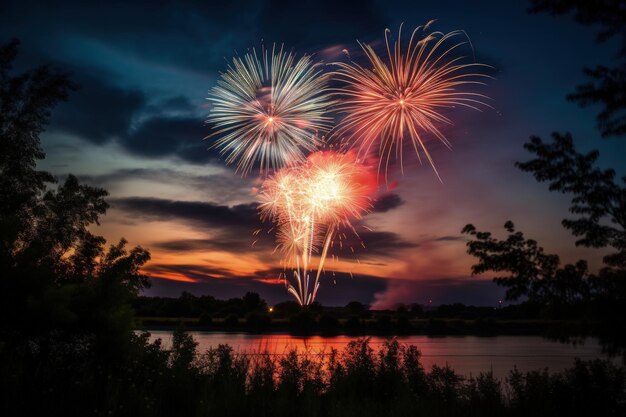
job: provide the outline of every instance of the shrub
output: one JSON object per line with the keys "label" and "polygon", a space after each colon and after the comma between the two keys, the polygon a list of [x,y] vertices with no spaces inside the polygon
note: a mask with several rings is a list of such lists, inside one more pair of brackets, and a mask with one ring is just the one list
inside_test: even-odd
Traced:
{"label": "shrub", "polygon": [[211,315],[205,312],[203,312],[200,316],[198,321],[199,325],[204,326],[210,326],[213,324],[212,317]]}
{"label": "shrub", "polygon": [[239,322],[239,317],[238,315],[233,313],[234,314],[230,314],[223,320],[223,325],[227,327],[234,327],[238,326]]}
{"label": "shrub", "polygon": [[267,328],[271,324],[271,320],[270,316],[266,313],[255,312],[251,312],[246,315],[246,325],[249,327],[257,330]]}
{"label": "shrub", "polygon": [[319,320],[319,326],[322,331],[329,333],[333,333],[337,331],[339,326],[338,320],[333,316],[329,314],[323,314]]}

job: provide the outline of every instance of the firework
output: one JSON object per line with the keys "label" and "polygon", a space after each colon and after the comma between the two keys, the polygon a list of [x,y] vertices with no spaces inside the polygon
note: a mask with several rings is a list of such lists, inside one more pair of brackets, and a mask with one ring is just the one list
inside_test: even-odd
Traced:
{"label": "firework", "polygon": [[[286,263],[294,268],[293,275],[294,285],[288,282],[288,290],[301,305],[308,305],[315,299],[319,286],[319,279],[332,242],[340,227],[353,228],[350,221],[360,218],[371,206],[370,196],[374,188],[373,176],[369,170],[354,163],[354,155],[329,152],[317,152],[310,155],[303,165],[282,169],[264,181],[261,193],[260,213],[262,218],[271,220],[277,229],[277,247],[284,254]],[[313,265],[313,256],[318,258],[317,265]],[[315,276],[311,284],[310,279],[314,272]]]}
{"label": "firework", "polygon": [[337,108],[346,115],[337,130],[338,136],[348,139],[344,144],[358,149],[357,158],[364,158],[374,148],[378,147],[378,171],[384,166],[386,177],[390,158],[394,152],[402,167],[403,140],[409,140],[421,162],[421,154],[426,157],[437,175],[437,171],[426,145],[428,138],[433,137],[450,147],[449,142],[441,131],[440,126],[453,123],[442,111],[448,108],[460,106],[476,109],[484,103],[485,95],[470,91],[464,91],[464,87],[482,85],[481,78],[487,76],[474,71],[479,67],[486,67],[481,64],[464,62],[464,57],[454,55],[458,48],[469,41],[454,43],[454,38],[465,36],[464,32],[458,31],[446,34],[435,32],[424,36],[424,31],[430,23],[423,28],[419,27],[413,31],[407,46],[403,50],[401,40],[402,26],[392,49],[389,39],[389,30],[384,31],[387,50],[387,60],[381,58],[370,45],[359,43],[368,61],[368,69],[354,62],[340,63],[334,76],[345,84],[337,90],[342,99]]}
{"label": "firework", "polygon": [[314,151],[320,143],[319,135],[329,129],[332,119],[325,114],[331,102],[327,89],[328,74],[323,74],[318,64],[314,64],[308,54],[299,58],[274,46],[271,52],[263,48],[259,56],[255,49],[241,58],[236,56],[211,92],[209,99],[213,106],[207,120],[214,125],[214,131],[209,137],[218,137],[212,146],[219,149],[228,164],[236,163],[238,171],[245,175],[257,164],[262,172],[303,162],[307,153]]}

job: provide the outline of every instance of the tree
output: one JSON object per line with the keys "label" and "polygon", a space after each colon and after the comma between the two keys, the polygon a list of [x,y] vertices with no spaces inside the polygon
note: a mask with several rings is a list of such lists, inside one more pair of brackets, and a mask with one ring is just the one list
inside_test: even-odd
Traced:
{"label": "tree", "polygon": [[524,297],[531,301],[549,305],[572,305],[583,303],[600,304],[607,315],[620,314],[626,311],[626,178],[622,178],[621,185],[615,182],[615,173],[612,169],[602,170],[595,165],[598,157],[597,150],[583,155],[575,150],[571,135],[554,133],[552,143],[546,143],[536,136],[524,147],[536,156],[532,160],[515,163],[523,171],[532,173],[539,182],[548,182],[550,190],[572,194],[570,212],[580,217],[563,220],[562,224],[579,238],[575,244],[595,248],[611,247],[616,251],[602,258],[606,266],[596,274],[590,274],[585,260],[561,267],[559,257],[553,254],[546,254],[536,241],[524,237],[523,233],[516,231],[512,222],[506,222],[505,228],[509,234],[505,240],[496,239],[488,232],[480,232],[470,223],[461,231],[473,237],[467,244],[469,254],[478,258],[478,263],[472,266],[472,274],[479,274],[487,272],[508,273],[494,277],[494,282],[507,288],[506,299],[515,300]]}
{"label": "tree", "polygon": [[610,247],[617,251],[604,257],[604,262],[610,267],[626,269],[626,177],[622,178],[621,185],[615,182],[615,171],[611,169],[603,170],[595,166],[599,154],[596,150],[586,154],[582,154],[576,151],[570,134],[553,133],[553,143],[546,143],[534,135],[524,147],[536,156],[533,160],[515,164],[523,171],[532,173],[538,182],[549,182],[549,190],[572,194],[570,212],[580,216],[575,219],[564,219],[562,224],[579,238],[575,244],[588,247],[599,248]]}
{"label": "tree", "polygon": [[69,90],[75,88],[66,74],[46,66],[15,76],[9,74],[18,51],[19,41],[14,40],[0,47],[0,263],[3,267],[12,266],[13,254],[19,247],[21,239],[25,238],[40,204],[39,198],[47,183],[55,181],[53,176],[46,172],[36,170],[36,162],[46,157],[40,145],[39,135],[48,123],[51,109],[59,102],[67,99]]}
{"label": "tree", "polygon": [[88,231],[107,210],[106,190],[81,184],[73,174],[55,188],[56,179],[48,172],[36,170],[37,161],[45,157],[39,138],[49,121],[52,110],[57,103],[68,98],[68,93],[77,87],[64,72],[45,65],[17,75],[12,74],[12,65],[17,55],[19,42],[14,40],[0,47],[0,294],[0,336],[15,342],[34,337],[41,339],[65,329],[88,332],[103,340],[115,341],[114,332],[121,335],[129,333],[131,312],[127,302],[150,283],[139,268],[149,259],[149,252],[139,246],[127,251],[125,239],[105,250],[105,239]]}
{"label": "tree", "polygon": [[574,303],[587,300],[589,295],[589,272],[585,261],[580,261],[574,265],[567,265],[560,269],[560,260],[557,255],[545,253],[543,248],[539,246],[535,240],[525,238],[522,232],[516,231],[512,221],[507,221],[504,226],[509,235],[504,241],[494,238],[491,233],[477,231],[473,225],[469,224],[461,231],[475,238],[467,243],[468,253],[478,259],[478,263],[472,266],[472,274],[480,274],[490,271],[500,273],[504,272],[508,274],[494,277],[494,282],[507,288],[506,299],[514,301],[524,297],[531,301],[546,304]]}
{"label": "tree", "polygon": [[259,294],[254,292],[246,292],[243,298],[243,302],[245,307],[246,312],[257,311],[264,311],[267,309],[267,305],[265,301],[261,298]]}
{"label": "tree", "polygon": [[626,1],[622,0],[532,0],[531,13],[545,12],[555,15],[560,15],[573,13],[576,21],[587,26],[593,26],[601,28],[596,38],[598,42],[604,42],[615,37],[621,37],[621,46],[617,55],[618,60],[616,65],[612,67],[601,65],[594,68],[585,68],[584,72],[590,81],[577,87],[576,92],[567,96],[568,100],[576,102],[583,107],[595,104],[601,104],[605,106],[597,116],[598,127],[603,137],[614,136],[622,136],[626,134]]}
{"label": "tree", "polygon": [[351,314],[359,316],[363,314],[363,313],[367,311],[367,307],[364,304],[357,301],[350,301],[345,307]]}
{"label": "tree", "polygon": [[[507,299],[516,300],[522,297],[545,304],[573,304],[588,303],[608,321],[626,312],[626,177],[617,182],[612,169],[603,170],[597,167],[598,151],[583,154],[576,151],[570,134],[553,133],[553,142],[547,143],[534,135],[524,147],[536,157],[528,161],[515,163],[520,170],[531,173],[538,182],[549,182],[549,190],[572,194],[570,210],[577,218],[563,220],[562,224],[578,238],[575,244],[595,248],[612,248],[614,252],[603,258],[605,266],[596,275],[589,272],[585,261],[561,267],[559,256],[545,253],[535,240],[525,238],[521,232],[516,231],[512,222],[506,222],[505,228],[509,234],[505,240],[496,239],[488,232],[480,232],[470,223],[462,231],[474,238],[467,243],[468,253],[478,258],[478,262],[471,267],[474,275],[486,272],[507,273],[493,278],[497,284],[507,287]],[[603,42],[614,37],[622,37],[616,68],[600,67],[586,71],[593,81],[580,87],[568,98],[584,105],[601,102],[605,107],[598,117],[598,127],[603,136],[626,135],[626,0],[532,0],[531,13],[547,12],[557,16],[573,12],[576,20],[582,24],[601,28],[596,40]]]}

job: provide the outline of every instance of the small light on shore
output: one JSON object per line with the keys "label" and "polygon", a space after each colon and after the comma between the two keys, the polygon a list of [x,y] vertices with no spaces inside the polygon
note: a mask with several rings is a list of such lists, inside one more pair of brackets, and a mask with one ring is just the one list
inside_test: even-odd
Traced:
{"label": "small light on shore", "polygon": [[269,313],[272,313],[273,311],[273,307],[269,307],[268,310]]}

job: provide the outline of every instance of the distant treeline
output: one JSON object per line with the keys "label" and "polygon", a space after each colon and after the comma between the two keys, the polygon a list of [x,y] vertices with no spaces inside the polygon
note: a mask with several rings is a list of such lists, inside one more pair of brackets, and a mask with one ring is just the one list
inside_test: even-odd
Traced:
{"label": "distant treeline", "polygon": [[243,297],[221,300],[209,295],[196,296],[187,292],[182,292],[178,298],[170,297],[154,297],[140,296],[131,301],[138,317],[183,318],[203,318],[224,319],[232,316],[241,319],[252,313],[265,314],[277,319],[289,319],[305,311],[317,316],[328,315],[338,319],[347,319],[353,317],[364,319],[385,315],[397,317],[462,319],[466,320],[487,319],[502,319],[506,320],[521,319],[574,319],[583,318],[581,311],[573,308],[569,311],[562,310],[560,314],[554,314],[538,303],[524,302],[518,304],[499,307],[469,306],[459,303],[429,306],[416,303],[407,305],[399,303],[394,309],[380,310],[373,310],[366,304],[356,301],[349,302],[344,307],[324,306],[317,302],[303,309],[294,301],[285,301],[271,306],[256,293],[248,291]]}
{"label": "distant treeline", "polygon": [[[506,334],[537,334],[564,340],[574,337],[594,335],[602,336],[600,321],[586,320],[571,316],[557,318],[546,316],[545,307],[529,302],[499,308],[469,306],[454,304],[429,307],[418,304],[400,305],[392,310],[372,310],[365,304],[354,301],[342,307],[329,307],[316,303],[303,308],[293,301],[282,302],[270,307],[258,294],[249,292],[242,297],[220,300],[210,296],[197,296],[184,292],[177,298],[155,297],[137,297],[131,301],[136,312],[135,327],[142,329],[173,329],[184,323],[186,327],[202,330],[262,332],[287,332],[295,334],[313,334],[392,335],[419,334],[438,335],[471,334],[485,335]],[[607,349],[611,349],[611,341],[607,341]]]}

